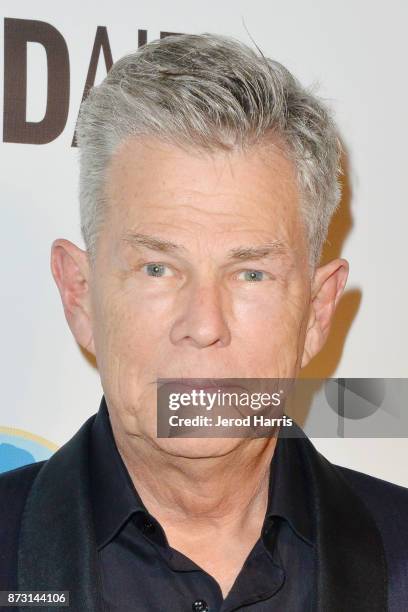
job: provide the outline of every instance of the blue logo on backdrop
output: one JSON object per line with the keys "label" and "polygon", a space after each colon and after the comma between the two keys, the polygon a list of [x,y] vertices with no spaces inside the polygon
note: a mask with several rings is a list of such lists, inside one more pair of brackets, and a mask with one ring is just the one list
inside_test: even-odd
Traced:
{"label": "blue logo on backdrop", "polygon": [[32,463],[48,459],[58,448],[56,445],[37,435],[18,429],[0,427],[0,473],[17,468]]}

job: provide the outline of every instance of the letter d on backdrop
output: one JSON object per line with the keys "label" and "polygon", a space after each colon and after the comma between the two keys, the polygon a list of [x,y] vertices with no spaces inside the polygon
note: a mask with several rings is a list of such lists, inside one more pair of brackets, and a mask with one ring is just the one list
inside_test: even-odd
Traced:
{"label": "letter d on backdrop", "polygon": [[[4,22],[4,101],[3,140],[7,142],[33,144],[46,144],[58,137],[64,129],[67,120],[69,107],[70,79],[69,58],[68,50],[65,40],[59,31],[51,25],[40,21],[6,18]],[[45,114],[42,120],[38,122],[26,122],[27,96],[27,42],[39,43],[45,48],[47,60],[47,102]]]}

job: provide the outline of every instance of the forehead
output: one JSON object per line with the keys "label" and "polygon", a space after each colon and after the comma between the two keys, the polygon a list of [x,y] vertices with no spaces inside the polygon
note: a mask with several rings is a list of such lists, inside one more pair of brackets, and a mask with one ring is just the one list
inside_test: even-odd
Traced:
{"label": "forehead", "polygon": [[157,139],[146,137],[142,139],[130,138],[121,145],[113,156],[106,174],[106,190],[111,228],[126,230],[134,228],[150,230],[160,224],[169,227],[173,225],[187,231],[197,229],[201,231],[212,228],[221,231],[262,231],[279,227],[281,233],[296,234],[299,224],[299,194],[293,164],[285,155],[282,147],[276,144],[258,145],[244,151],[240,150],[207,152],[191,148],[183,148],[165,143]]}

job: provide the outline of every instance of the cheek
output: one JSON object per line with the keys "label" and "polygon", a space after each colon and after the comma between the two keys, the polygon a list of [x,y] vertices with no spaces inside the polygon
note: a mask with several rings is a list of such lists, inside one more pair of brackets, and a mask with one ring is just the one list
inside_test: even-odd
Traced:
{"label": "cheek", "polygon": [[114,359],[121,362],[123,368],[135,370],[137,365],[141,369],[156,357],[160,349],[160,341],[163,337],[166,325],[165,310],[155,302],[147,299],[138,297],[134,291],[116,291],[111,293],[106,292],[104,299],[99,302],[96,321],[98,352],[104,357],[109,357],[110,363]]}
{"label": "cheek", "polygon": [[132,300],[129,295],[122,294],[119,300],[117,296],[112,300],[112,294],[106,296],[100,304],[98,312],[98,342],[96,347],[98,367],[105,394],[116,407],[121,411],[122,419],[129,419],[130,427],[134,427],[134,419],[138,413],[143,414],[145,405],[151,406],[156,396],[155,375],[161,347],[159,339],[163,336],[149,307],[136,300]]}
{"label": "cheek", "polygon": [[235,332],[239,338],[240,345],[244,346],[253,360],[260,364],[293,363],[297,358],[300,348],[304,327],[306,295],[299,287],[294,287],[289,290],[276,291],[274,295],[266,294],[262,296],[258,295],[256,299],[247,300],[236,305],[235,311],[236,315]]}

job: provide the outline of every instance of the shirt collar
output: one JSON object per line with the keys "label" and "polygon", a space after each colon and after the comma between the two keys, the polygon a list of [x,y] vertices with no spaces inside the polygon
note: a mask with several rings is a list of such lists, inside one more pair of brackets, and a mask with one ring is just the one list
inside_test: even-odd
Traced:
{"label": "shirt collar", "polygon": [[99,410],[93,423],[91,433],[91,451],[90,455],[91,475],[91,501],[94,513],[94,519],[97,547],[101,548],[114,537],[131,515],[136,512],[148,512],[135,488],[120,454],[114,439],[105,398],[103,395],[100,405]]}
{"label": "shirt collar", "polygon": [[302,429],[292,420],[291,437],[286,437],[286,429],[281,427],[280,430],[271,464],[269,484],[269,493],[266,517],[278,516],[286,520],[298,536],[305,540],[311,545],[315,545],[315,528],[313,516],[313,506],[311,496],[311,484],[307,481],[307,476],[300,453],[300,447],[307,438]]}
{"label": "shirt collar", "polygon": [[[135,488],[115,443],[104,395],[92,427],[90,460],[91,470],[91,499],[93,510],[97,547],[101,548],[110,541],[134,512],[149,514]],[[265,522],[272,517],[280,517],[286,520],[298,536],[313,546],[315,541],[309,489],[299,452],[299,447],[305,434],[294,422],[293,428],[297,437],[289,438],[282,436],[283,429],[280,430],[271,464],[269,484],[269,494]]]}

